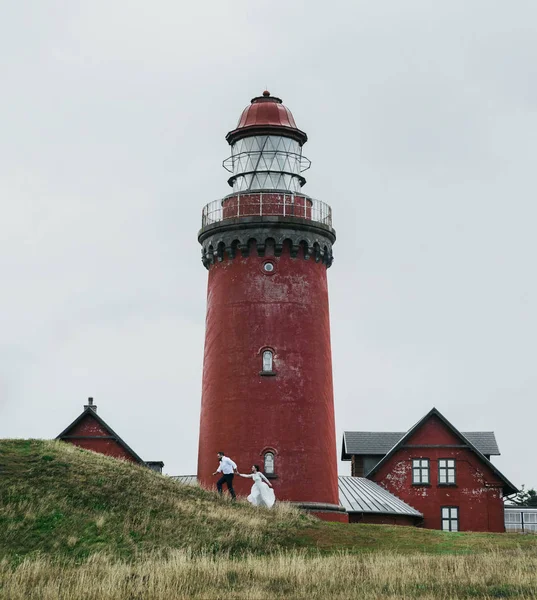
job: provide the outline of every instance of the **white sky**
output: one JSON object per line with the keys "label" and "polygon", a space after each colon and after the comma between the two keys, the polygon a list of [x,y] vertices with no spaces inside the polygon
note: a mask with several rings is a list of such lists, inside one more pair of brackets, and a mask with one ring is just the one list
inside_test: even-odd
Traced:
{"label": "white sky", "polygon": [[201,265],[197,235],[203,205],[229,192],[221,162],[230,153],[224,139],[251,98],[267,87],[284,101],[310,139],[303,152],[314,162],[304,191],[332,205],[337,235],[334,266],[329,270],[338,451],[343,430],[407,430],[434,405],[461,430],[495,430],[502,454],[495,462],[516,485],[537,486],[535,447],[537,383],[535,342],[537,335],[535,160],[537,137],[537,4],[532,1],[343,1],[223,0],[216,2],[35,0],[0,4],[0,271],[0,437],[54,437],[79,414],[88,396],[94,396],[101,416],[146,460],[164,460],[168,474],[190,474],[196,469],[207,271]]}

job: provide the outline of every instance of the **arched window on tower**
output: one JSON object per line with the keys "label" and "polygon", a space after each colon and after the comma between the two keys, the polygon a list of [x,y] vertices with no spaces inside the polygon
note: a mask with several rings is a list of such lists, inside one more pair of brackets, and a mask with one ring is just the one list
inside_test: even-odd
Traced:
{"label": "arched window on tower", "polygon": [[275,460],[274,453],[270,451],[269,451],[264,454],[264,471],[265,475],[274,475],[275,471]]}
{"label": "arched window on tower", "polygon": [[273,354],[271,350],[266,350],[263,352],[262,371],[265,373],[271,373],[273,370]]}

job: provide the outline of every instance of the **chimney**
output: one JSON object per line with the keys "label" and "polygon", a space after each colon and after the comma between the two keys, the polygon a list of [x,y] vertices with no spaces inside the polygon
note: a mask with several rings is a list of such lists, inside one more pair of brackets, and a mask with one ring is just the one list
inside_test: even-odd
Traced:
{"label": "chimney", "polygon": [[97,405],[94,405],[93,402],[93,397],[89,397],[88,400],[88,404],[86,405],[84,405],[84,409],[88,409],[88,408],[94,411],[95,412],[97,412]]}

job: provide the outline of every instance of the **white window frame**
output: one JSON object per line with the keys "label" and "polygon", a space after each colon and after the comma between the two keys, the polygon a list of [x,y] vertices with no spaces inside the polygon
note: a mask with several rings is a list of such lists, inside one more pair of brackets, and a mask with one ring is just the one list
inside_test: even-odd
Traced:
{"label": "white window frame", "polygon": [[456,485],[456,466],[455,459],[445,458],[443,459],[438,459],[438,485]]}
{"label": "white window frame", "polygon": [[453,506],[442,506],[441,509],[441,527],[442,531],[456,532],[460,531],[459,522],[459,507]]}
{"label": "white window frame", "polygon": [[427,458],[416,458],[412,460],[412,481],[413,485],[430,485],[430,460]]}

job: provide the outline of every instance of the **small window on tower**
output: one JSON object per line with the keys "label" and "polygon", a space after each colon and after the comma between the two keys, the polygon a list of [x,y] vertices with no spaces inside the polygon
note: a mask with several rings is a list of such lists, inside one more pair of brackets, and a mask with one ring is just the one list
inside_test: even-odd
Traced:
{"label": "small window on tower", "polygon": [[259,371],[259,375],[264,376],[276,376],[277,374],[274,370],[274,353],[273,349],[265,347],[265,349],[260,350],[261,358],[262,362],[261,366],[261,370]]}
{"label": "small window on tower", "polygon": [[264,471],[266,475],[274,475],[275,471],[275,460],[274,453],[270,452],[266,452],[264,456]]}
{"label": "small window on tower", "polygon": [[272,372],[273,370],[273,355],[272,351],[266,349],[263,353],[263,358],[262,371],[266,373],[268,372]]}

